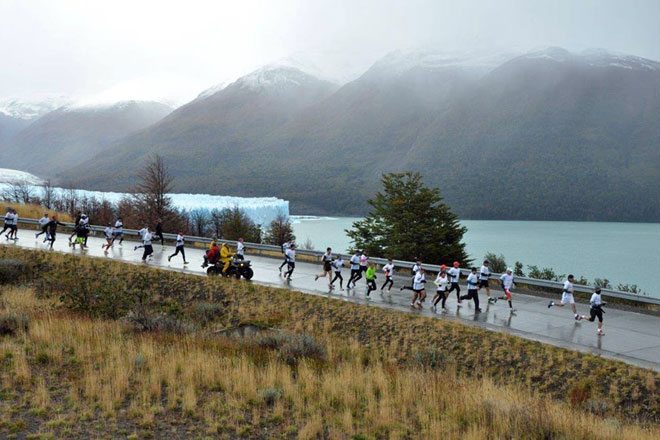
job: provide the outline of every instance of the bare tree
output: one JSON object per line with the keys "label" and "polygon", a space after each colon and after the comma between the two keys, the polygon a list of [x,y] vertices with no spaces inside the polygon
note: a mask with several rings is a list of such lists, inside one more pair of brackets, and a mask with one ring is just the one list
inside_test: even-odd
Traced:
{"label": "bare tree", "polygon": [[201,236],[205,236],[208,231],[210,222],[211,224],[211,217],[207,209],[195,209],[190,211],[188,216],[190,223],[191,230],[194,235]]}
{"label": "bare tree", "polygon": [[174,185],[174,180],[170,173],[161,156],[154,154],[148,160],[139,173],[139,182],[133,189],[133,199],[137,212],[138,221],[144,225],[153,225],[160,219],[163,223],[165,228],[172,230],[185,228],[185,216],[173,207],[171,199],[168,195],[173,189]]}
{"label": "bare tree", "polygon": [[54,200],[55,192],[50,180],[46,180],[42,185],[42,196],[41,200],[44,207],[51,210]]}
{"label": "bare tree", "polygon": [[27,204],[33,202],[34,198],[34,189],[32,185],[26,181],[19,181],[15,182],[8,183],[2,194],[3,199],[10,202]]}

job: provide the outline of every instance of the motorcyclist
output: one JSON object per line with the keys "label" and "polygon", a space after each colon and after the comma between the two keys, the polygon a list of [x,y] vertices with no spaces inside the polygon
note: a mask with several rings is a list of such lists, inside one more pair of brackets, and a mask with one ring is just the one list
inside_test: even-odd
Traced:
{"label": "motorcyclist", "polygon": [[222,271],[223,274],[227,274],[226,273],[229,268],[230,267],[233,255],[230,250],[226,243],[223,242],[220,251],[220,259],[224,264]]}

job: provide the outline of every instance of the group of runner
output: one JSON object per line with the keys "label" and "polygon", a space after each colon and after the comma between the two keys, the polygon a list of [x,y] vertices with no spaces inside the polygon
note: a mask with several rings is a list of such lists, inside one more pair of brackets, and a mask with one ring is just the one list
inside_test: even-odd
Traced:
{"label": "group of runner", "polygon": [[[473,301],[476,314],[481,312],[479,296],[480,289],[485,289],[488,303],[495,304],[499,300],[507,300],[511,314],[515,314],[511,291],[515,285],[513,272],[509,267],[498,279],[504,295],[491,295],[490,283],[492,276],[489,260],[484,260],[481,268],[472,267],[466,278],[467,294],[461,295],[460,281],[461,277],[460,263],[456,260],[451,267],[441,265],[434,282],[435,292],[431,302],[431,310],[437,312],[439,303],[442,312],[447,311],[447,300],[452,292],[456,292],[457,307],[462,307],[464,300]],[[577,311],[574,296],[574,275],[569,275],[563,286],[561,302],[549,301],[548,308],[570,305],[576,321],[585,320],[598,321],[598,334],[603,335],[602,324],[604,311],[600,288],[595,289],[590,300],[590,316],[580,315]],[[367,253],[357,249],[349,260],[350,274],[345,290],[355,289],[359,280],[365,277],[367,298],[378,289],[376,282],[378,271],[376,265],[369,261]],[[332,249],[328,247],[322,257],[323,271],[315,276],[315,280],[327,277],[329,290],[333,290],[338,280],[340,290],[344,291],[342,271],[345,263],[341,255],[333,256]],[[411,290],[413,294],[410,304],[411,308],[421,309],[426,299],[426,271],[419,260],[411,268],[410,284],[401,286],[400,290]],[[225,242],[221,249],[214,239],[204,257],[203,267],[220,262],[224,273],[229,266],[232,258],[244,258],[245,247],[242,239],[238,239],[236,254],[232,254]],[[153,241],[156,236],[164,247],[163,223],[158,220],[153,234],[146,225],[137,232],[143,244],[134,247],[134,251],[143,248],[142,261],[147,262],[153,255]],[[69,246],[74,247],[79,244],[82,250],[87,247],[87,239],[91,229],[89,216],[79,212],[76,216],[74,231],[69,237]],[[51,250],[56,239],[57,227],[66,225],[58,221],[58,216],[45,214],[39,221],[41,231],[35,234],[36,238],[45,234],[44,243],[48,241]],[[283,243],[281,248],[285,259],[279,267],[280,274],[289,282],[295,269],[296,255],[296,244],[292,241]],[[120,217],[113,223],[109,223],[104,231],[105,243],[101,246],[106,254],[118,239],[120,247],[124,239],[124,222]],[[6,239],[17,240],[18,216],[16,210],[9,208],[5,215],[3,232]],[[395,264],[390,258],[381,269],[385,279],[379,291],[391,291],[394,285]],[[185,254],[185,236],[179,231],[176,238],[175,252],[168,256],[168,262],[181,253],[184,265],[188,263]]]}

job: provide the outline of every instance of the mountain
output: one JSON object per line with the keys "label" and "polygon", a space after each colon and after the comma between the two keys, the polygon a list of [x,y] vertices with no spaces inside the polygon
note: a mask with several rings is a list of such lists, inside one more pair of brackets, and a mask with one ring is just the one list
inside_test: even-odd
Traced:
{"label": "mountain", "polygon": [[62,96],[55,96],[37,100],[7,99],[0,100],[0,115],[8,116],[16,119],[29,120],[34,120],[58,108],[68,104],[68,99]]}
{"label": "mountain", "polygon": [[24,128],[30,123],[28,120],[17,118],[0,113],[0,148],[5,148],[7,143],[19,132]]}
{"label": "mountain", "polygon": [[[275,195],[289,199],[294,213],[363,214],[368,208],[364,202],[378,189],[380,173],[391,171],[420,170],[429,184],[438,186],[454,210],[464,218],[660,221],[660,123],[660,62],[598,49],[577,53],[558,48],[547,48],[523,54],[451,54],[438,51],[394,52],[381,59],[357,79],[336,89],[297,69],[267,69],[253,73],[210,96],[193,101],[151,127],[116,143],[111,159],[98,157],[64,174],[81,178],[78,184],[112,190],[127,184],[139,163],[149,151],[162,153],[176,177],[178,189],[240,195]],[[304,94],[308,99],[299,99],[301,90],[315,90]],[[99,173],[101,163],[109,165]]]}
{"label": "mountain", "polygon": [[[67,179],[77,178],[83,185],[103,189],[112,184],[125,189],[133,184],[135,174],[149,153],[156,152],[167,158],[178,181],[177,190],[185,191],[198,189],[218,194],[230,194],[237,191],[247,195],[262,195],[269,192],[246,183],[255,176],[262,174],[262,170],[253,167],[254,149],[276,129],[301,114],[308,108],[331,94],[337,88],[334,84],[314,77],[295,68],[284,65],[269,65],[255,71],[212,94],[204,93],[192,102],[177,109],[161,121],[114,144],[112,157],[96,157],[65,175]],[[227,180],[228,175],[242,175],[241,180]]]}
{"label": "mountain", "polygon": [[[81,163],[99,153],[108,157],[109,153],[105,148],[114,141],[154,123],[171,112],[171,108],[161,103],[145,101],[127,101],[110,105],[100,106],[84,106],[80,107],[72,105],[61,107],[39,118],[14,136],[0,158],[5,166],[33,172],[46,177],[52,177],[59,171]],[[28,150],[30,155],[24,154]]]}

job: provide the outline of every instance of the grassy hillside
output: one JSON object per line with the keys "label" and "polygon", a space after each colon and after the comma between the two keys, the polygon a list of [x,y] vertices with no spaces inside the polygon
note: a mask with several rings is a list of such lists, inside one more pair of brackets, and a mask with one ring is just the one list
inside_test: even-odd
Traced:
{"label": "grassy hillside", "polygon": [[[13,289],[4,285],[0,299],[0,329],[14,328],[0,338],[1,379],[0,432],[4,436],[32,433],[71,438],[115,436],[191,438],[209,436],[256,438],[557,438],[649,439],[658,437],[660,375],[644,369],[472,327],[250,284],[198,277],[78,257],[0,247],[0,259],[9,257],[29,263]],[[276,329],[245,338],[217,331],[246,324]]]}

